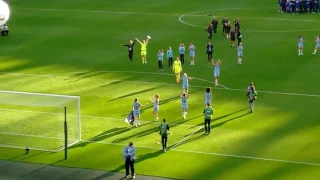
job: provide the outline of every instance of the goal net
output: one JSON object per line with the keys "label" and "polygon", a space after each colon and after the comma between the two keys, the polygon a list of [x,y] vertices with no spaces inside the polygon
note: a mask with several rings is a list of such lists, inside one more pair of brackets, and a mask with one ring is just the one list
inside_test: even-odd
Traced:
{"label": "goal net", "polygon": [[[65,145],[65,139],[64,122],[66,117],[68,126],[67,127],[68,146],[75,144],[81,140],[80,100],[80,97],[76,96],[70,96],[47,94],[33,93],[9,91],[0,91],[0,147],[23,148],[27,148],[37,150],[58,152],[64,149]],[[65,111],[65,106],[66,108],[66,114]]]}

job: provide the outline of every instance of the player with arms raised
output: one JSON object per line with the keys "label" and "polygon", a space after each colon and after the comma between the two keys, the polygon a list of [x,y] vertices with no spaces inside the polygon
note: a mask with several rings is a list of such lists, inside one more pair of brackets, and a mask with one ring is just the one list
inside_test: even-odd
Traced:
{"label": "player with arms raised", "polygon": [[179,58],[178,56],[173,64],[173,72],[175,73],[176,77],[176,83],[179,83],[180,81],[180,74],[182,71],[182,66]]}
{"label": "player with arms raised", "polygon": [[184,73],[183,77],[182,78],[182,85],[183,93],[188,93],[188,92],[189,82],[188,84],[189,80],[190,80],[194,78],[195,77],[189,77],[188,78],[187,73]]}
{"label": "player with arms raised", "polygon": [[238,48],[237,46],[238,58],[238,64],[242,64],[243,49],[242,43],[239,43]]}
{"label": "player with arms raised", "polygon": [[211,104],[212,103],[212,99],[211,88],[207,87],[209,88],[206,88],[206,92],[204,96],[205,101],[204,105],[205,104],[206,107],[209,102]]}
{"label": "player with arms raised", "polygon": [[159,95],[157,94],[156,93],[155,98],[153,101],[150,97],[150,101],[153,103],[154,109],[153,110],[153,114],[156,118],[157,122],[158,121],[158,117],[159,105]]}
{"label": "player with arms raised", "polygon": [[147,36],[147,40],[143,40],[143,41],[142,43],[139,39],[135,38],[135,40],[137,40],[141,46],[141,55],[143,65],[145,63],[147,63],[146,57],[147,53],[147,47],[149,39],[151,39],[151,37],[149,36]]}
{"label": "player with arms raised", "polygon": [[316,46],[314,51],[313,54],[316,54],[317,50],[320,49],[320,35],[316,36],[316,41],[315,39],[316,43]]}
{"label": "player with arms raised", "polygon": [[144,106],[148,105],[148,103],[144,105],[142,105],[139,101],[137,97],[136,99],[135,97],[134,102],[132,106],[133,108],[134,122],[136,125],[137,128],[140,124],[140,107],[144,107]]}
{"label": "player with arms raised", "polygon": [[215,86],[218,86],[218,82],[220,75],[220,69],[221,63],[220,59],[215,62],[214,61],[212,58],[212,63],[214,67],[214,72],[215,82]]}
{"label": "player with arms raised", "polygon": [[190,95],[191,94],[185,93],[184,93],[180,96],[181,98],[181,103],[182,111],[183,119],[186,119],[186,117],[188,109],[188,105],[187,100]]}

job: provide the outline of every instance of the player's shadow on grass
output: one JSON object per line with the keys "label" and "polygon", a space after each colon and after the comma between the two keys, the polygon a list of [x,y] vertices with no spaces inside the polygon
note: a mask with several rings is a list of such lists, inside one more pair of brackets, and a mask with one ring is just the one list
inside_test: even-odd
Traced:
{"label": "player's shadow on grass", "polygon": [[[213,118],[213,122],[219,120],[223,119],[224,118],[228,117],[234,114],[247,110],[249,108],[244,108],[239,110],[225,115],[217,117],[218,118]],[[189,128],[189,129],[199,126],[204,125],[204,122],[200,123],[194,126]]]}
{"label": "player's shadow on grass", "polygon": [[[90,72],[84,73],[77,73],[77,75],[71,76],[65,80],[70,80],[69,83],[75,82],[88,78],[96,76],[103,74],[104,74],[104,72],[100,72],[94,73],[94,71]],[[88,74],[84,76],[81,76],[85,74]],[[75,80],[73,79],[78,78]],[[94,74],[89,74],[92,73]]]}
{"label": "player's shadow on grass", "polygon": [[[82,147],[88,146],[87,145],[95,142],[99,142],[114,136],[117,136],[123,133],[129,132],[131,130],[135,128],[136,127],[131,126],[127,126],[129,127],[115,128],[111,129],[97,135],[91,138],[84,141],[78,143],[70,147],[70,149]],[[149,123],[147,123],[140,126],[145,126],[151,123],[153,122],[151,122]]]}
{"label": "player's shadow on grass", "polygon": [[195,137],[191,138],[189,138],[179,143],[178,145],[176,144],[171,145],[168,149],[170,150],[170,149],[174,147],[175,148],[188,143],[195,141],[207,136],[208,135],[202,134]]}
{"label": "player's shadow on grass", "polygon": [[[162,86],[157,86],[155,87],[154,87],[146,89],[139,91],[138,91],[124,95],[113,99],[107,101],[107,102],[111,102],[116,100],[129,97],[135,95],[142,93],[146,93],[145,92],[154,90],[159,88],[160,87]],[[143,103],[145,103],[144,101]]]}

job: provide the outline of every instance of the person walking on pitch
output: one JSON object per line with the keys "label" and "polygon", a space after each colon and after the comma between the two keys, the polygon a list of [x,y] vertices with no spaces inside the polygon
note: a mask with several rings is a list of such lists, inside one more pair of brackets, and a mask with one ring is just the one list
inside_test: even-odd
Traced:
{"label": "person walking on pitch", "polygon": [[175,74],[176,78],[176,83],[179,83],[180,81],[180,74],[182,71],[182,66],[179,58],[178,56],[173,64],[173,70]]}
{"label": "person walking on pitch", "polygon": [[160,124],[159,129],[160,132],[159,133],[161,137],[162,148],[165,153],[166,151],[167,145],[168,135],[170,128],[168,124],[166,123],[166,119],[163,119],[163,122]]}
{"label": "person walking on pitch", "polygon": [[207,103],[207,106],[205,107],[203,111],[204,117],[205,133],[206,134],[210,134],[210,131],[211,127],[210,127],[212,119],[213,112],[213,108],[210,105],[210,103]]}
{"label": "person walking on pitch", "polygon": [[125,162],[126,177],[124,178],[128,178],[129,174],[129,169],[130,167],[132,178],[133,179],[135,179],[135,173],[134,162],[135,158],[136,148],[134,147],[132,142],[129,142],[128,146],[126,146],[123,150],[123,158]]}
{"label": "person walking on pitch", "polygon": [[158,117],[159,107],[159,95],[157,94],[156,93],[155,98],[153,101],[150,97],[150,100],[153,104],[154,107],[153,114],[156,118],[157,122],[158,121]]}
{"label": "person walking on pitch", "polygon": [[247,97],[249,101],[249,108],[251,113],[253,113],[254,107],[254,102],[257,98],[257,93],[254,86],[252,86],[254,85],[250,86],[250,89],[247,94]]}

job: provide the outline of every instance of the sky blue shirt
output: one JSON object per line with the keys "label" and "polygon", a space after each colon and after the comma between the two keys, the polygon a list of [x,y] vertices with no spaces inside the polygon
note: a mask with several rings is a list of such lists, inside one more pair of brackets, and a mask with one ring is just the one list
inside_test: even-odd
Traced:
{"label": "sky blue shirt", "polygon": [[123,158],[125,162],[126,160],[126,156],[128,155],[130,156],[130,160],[133,161],[135,158],[136,148],[134,146],[128,147],[130,146],[126,146],[123,150]]}
{"label": "sky blue shirt", "polygon": [[158,53],[158,61],[163,61],[164,53]]}
{"label": "sky blue shirt", "polygon": [[180,46],[179,49],[179,53],[181,54],[185,54],[185,47],[184,46]]}
{"label": "sky blue shirt", "polygon": [[169,58],[173,58],[173,51],[171,50],[167,50],[167,57]]}

